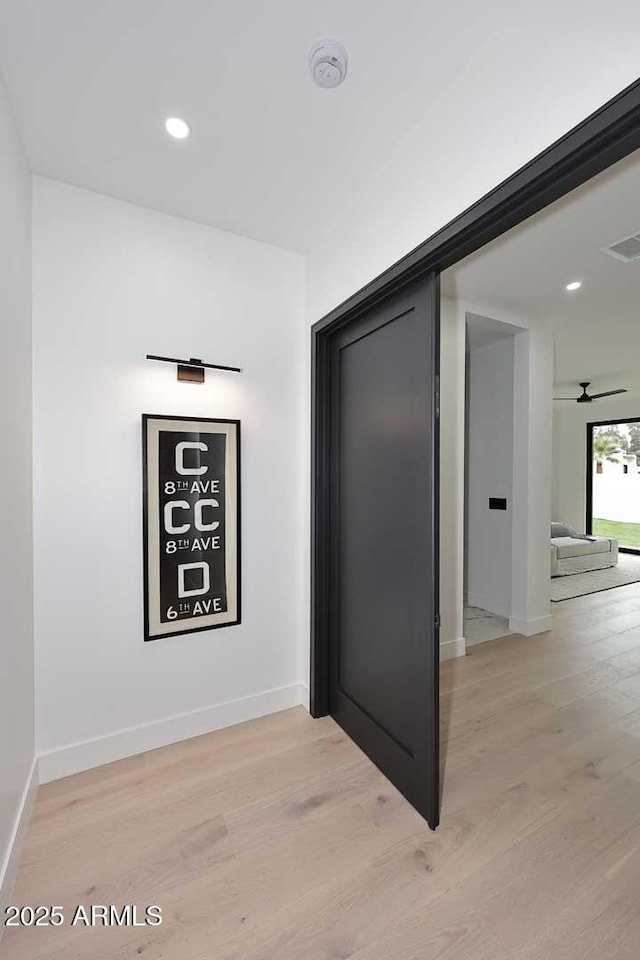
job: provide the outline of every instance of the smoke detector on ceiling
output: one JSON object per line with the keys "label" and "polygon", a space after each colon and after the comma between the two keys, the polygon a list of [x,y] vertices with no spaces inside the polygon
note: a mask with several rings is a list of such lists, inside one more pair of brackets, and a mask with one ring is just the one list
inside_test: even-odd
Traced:
{"label": "smoke detector on ceiling", "polygon": [[322,88],[333,88],[338,86],[344,81],[347,71],[347,53],[341,44],[334,40],[325,39],[315,43],[309,54],[309,65],[312,78],[316,85]]}
{"label": "smoke detector on ceiling", "polygon": [[627,263],[633,261],[640,260],[640,232],[608,246],[603,248],[603,252],[615,258]]}

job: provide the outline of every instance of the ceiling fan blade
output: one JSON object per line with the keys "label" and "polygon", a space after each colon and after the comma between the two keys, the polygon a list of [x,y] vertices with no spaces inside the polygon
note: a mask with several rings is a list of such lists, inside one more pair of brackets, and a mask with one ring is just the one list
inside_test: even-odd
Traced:
{"label": "ceiling fan blade", "polygon": [[618,389],[590,395],[592,399],[597,399],[615,395],[624,393],[629,391],[625,388]]}

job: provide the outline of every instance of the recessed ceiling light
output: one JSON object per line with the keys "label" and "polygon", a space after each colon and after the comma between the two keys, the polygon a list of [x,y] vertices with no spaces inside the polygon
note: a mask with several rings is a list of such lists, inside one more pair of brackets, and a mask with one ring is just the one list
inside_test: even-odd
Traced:
{"label": "recessed ceiling light", "polygon": [[566,290],[570,292],[576,291],[581,288],[582,284],[580,281],[572,281],[566,285]]}
{"label": "recessed ceiling light", "polygon": [[182,119],[177,117],[170,117],[165,122],[165,128],[168,134],[172,137],[180,140],[188,138],[190,134],[190,127],[188,123]]}

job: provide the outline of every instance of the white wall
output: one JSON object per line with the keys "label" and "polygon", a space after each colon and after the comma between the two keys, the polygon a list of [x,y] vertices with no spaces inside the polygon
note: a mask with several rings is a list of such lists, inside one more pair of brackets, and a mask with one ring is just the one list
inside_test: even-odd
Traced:
{"label": "white wall", "polygon": [[464,482],[465,434],[465,330],[467,314],[491,317],[512,329],[512,444],[513,452],[511,528],[513,541],[504,548],[512,561],[510,623],[514,632],[530,635],[550,629],[549,552],[548,530],[551,513],[551,480],[553,341],[550,329],[544,324],[528,328],[526,318],[496,311],[485,304],[469,304],[443,297],[441,303],[440,579],[441,660],[464,655],[463,614],[465,546],[464,537],[465,509]]}
{"label": "white wall", "polygon": [[640,524],[640,475],[633,473],[628,474],[607,472],[598,475],[594,467],[593,476],[593,500],[592,509],[594,518],[627,523]]}
{"label": "white wall", "polygon": [[551,514],[551,483],[553,339],[549,326],[542,324],[528,328],[528,319],[497,311],[485,304],[469,304],[443,297],[441,303],[441,345],[440,566],[441,660],[464,655],[463,612],[465,548],[464,535],[465,513],[464,470],[465,446],[465,331],[467,315],[492,318],[502,326],[513,329],[512,396],[512,440],[513,454],[511,522],[512,542],[504,546],[511,559],[511,586],[510,627],[515,632],[530,636],[550,628],[549,551],[548,531]]}
{"label": "white wall", "polygon": [[511,556],[511,601],[509,622],[511,632],[529,636],[551,629],[549,570],[549,526],[551,515],[552,435],[552,399],[554,348],[552,330],[545,322],[533,323],[525,317],[501,313],[484,304],[467,304],[465,309],[468,314],[492,318],[516,331],[513,340],[513,458],[511,525],[512,533]]}
{"label": "white wall", "polygon": [[640,417],[640,398],[608,399],[589,405],[579,405],[575,403],[554,404],[553,434],[553,519],[565,521],[573,526],[580,532],[584,531],[586,514],[586,422]]}
{"label": "white wall", "polygon": [[441,660],[464,655],[465,645],[463,629],[464,502],[465,414],[465,308],[456,301],[443,297],[441,303],[441,369],[443,373],[440,384],[440,410],[440,607],[441,623],[440,636]]}
{"label": "white wall", "polygon": [[511,630],[528,636],[551,629],[550,598],[549,532],[551,517],[554,342],[551,328],[541,322],[516,335],[514,363],[514,474],[512,601]]}
{"label": "white wall", "polygon": [[[302,262],[298,255],[41,178],[34,179],[34,330],[36,726],[41,775],[45,779],[301,701],[301,640],[308,635],[303,613],[304,569],[301,530],[305,462],[302,454],[305,331],[302,322]],[[240,418],[242,422],[242,539],[243,623],[239,626],[144,643],[142,638],[141,413]],[[243,367],[242,375],[208,372],[205,386],[177,383],[175,367],[144,361],[145,353],[196,357]]]}
{"label": "white wall", "polygon": [[[468,356],[467,461],[468,490],[466,524],[466,587],[468,602],[503,617],[511,616],[514,405],[514,337],[510,336],[496,342],[471,350]],[[489,509],[489,497],[507,498],[507,511]]]}
{"label": "white wall", "polygon": [[9,861],[33,762],[34,750],[33,725],[32,543],[32,495],[31,472],[32,461],[31,264],[30,242],[31,222],[31,179],[2,83],[0,79],[0,407],[2,411],[3,453],[0,475],[0,499],[3,505],[2,532],[0,539],[0,608],[2,619],[0,635],[0,908],[10,894],[14,858]]}

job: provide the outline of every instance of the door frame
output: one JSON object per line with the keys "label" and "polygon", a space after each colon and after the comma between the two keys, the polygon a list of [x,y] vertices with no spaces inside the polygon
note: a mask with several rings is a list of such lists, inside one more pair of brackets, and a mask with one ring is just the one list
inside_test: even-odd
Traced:
{"label": "door frame", "polygon": [[[586,535],[592,535],[593,487],[593,432],[595,427],[621,424],[640,423],[640,417],[633,417],[608,420],[587,422],[586,461],[586,508],[585,529]],[[640,555],[640,549],[619,546],[619,552],[636,555]]]}
{"label": "door frame", "polygon": [[[430,272],[438,274],[625,157],[640,147],[640,78],[425,241],[313,325],[311,335],[311,603],[310,712],[315,718],[329,713],[329,609],[331,538],[329,511],[329,440],[330,367],[329,344],[333,332],[357,319],[361,312],[417,277]],[[434,558],[434,577],[438,574],[437,546]]]}

